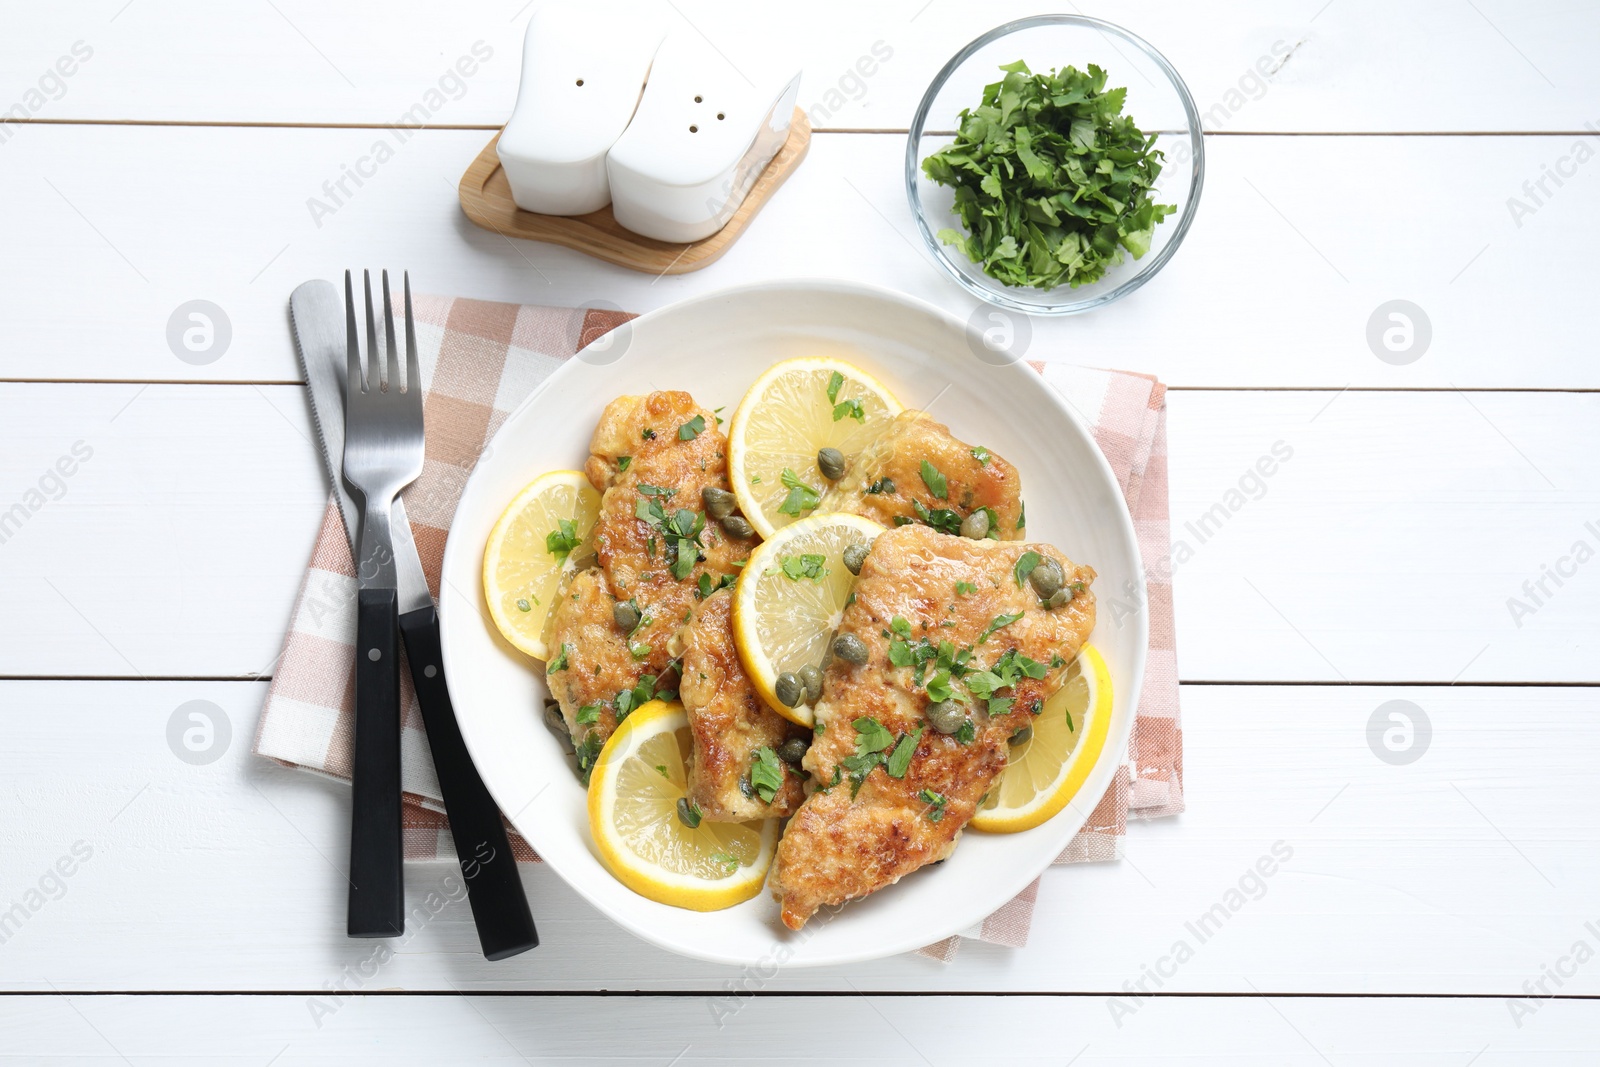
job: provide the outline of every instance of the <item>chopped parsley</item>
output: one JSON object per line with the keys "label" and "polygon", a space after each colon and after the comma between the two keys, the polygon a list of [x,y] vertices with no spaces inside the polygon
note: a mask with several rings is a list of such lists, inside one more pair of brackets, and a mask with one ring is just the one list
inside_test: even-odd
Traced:
{"label": "chopped parsley", "polygon": [[830,404],[836,404],[838,401],[838,394],[844,382],[843,374],[835,370],[830,376],[826,389],[827,394]]}
{"label": "chopped parsley", "polygon": [[760,746],[751,756],[752,764],[750,772],[750,780],[757,794],[764,803],[771,804],[778,790],[782,787],[784,779],[783,769],[776,753],[770,746]]}
{"label": "chopped parsley", "polygon": [[715,862],[725,867],[730,873],[736,870],[740,865],[738,857],[732,854],[719,852],[712,854],[711,859]]}
{"label": "chopped parsley", "polygon": [[578,547],[582,540],[577,534],[575,521],[568,519],[558,519],[558,529],[549,532],[545,540],[547,551],[560,562],[564,563],[572,551]]}
{"label": "chopped parsley", "polygon": [[[929,509],[919,500],[912,500],[912,509],[919,520],[942,533],[954,536],[959,536],[962,517],[957,511],[946,508]],[[909,524],[914,521],[903,516],[895,516],[896,525]]]}
{"label": "chopped parsley", "polygon": [[678,428],[678,438],[682,441],[687,441],[696,438],[705,428],[705,421],[703,415],[697,413],[693,418]]}
{"label": "chopped parsley", "polygon": [[956,140],[922,160],[923,171],[932,182],[954,188],[953,210],[965,232],[950,228],[938,231],[939,241],[955,246],[990,276],[1007,285],[1051,289],[1061,285],[1076,287],[1097,281],[1128,252],[1137,260],[1150,249],[1154,230],[1177,206],[1156,203],[1152,193],[1165,158],[1154,134],[1146,135],[1124,111],[1126,88],[1107,89],[1107,72],[1092,63],[1085,72],[1071,66],[1036,74],[1021,60],[1000,67],[1004,78],[986,86],[978,107],[961,111]]}
{"label": "chopped parsley", "polygon": [[709,573],[703,572],[699,575],[696,596],[700,599],[705,599],[717,591],[735,584],[737,578],[733,575],[723,575],[714,583]]}
{"label": "chopped parsley", "polygon": [[550,660],[546,669],[546,674],[555,673],[567,669],[569,648],[568,643],[562,642],[557,656]]}
{"label": "chopped parsley", "polygon": [[956,581],[955,588],[957,595],[970,595],[975,593],[977,588],[974,583],[965,581]]}
{"label": "chopped parsley", "polygon": [[998,615],[993,618],[978,639],[977,644],[984,644],[990,636],[999,630],[1014,623],[1022,618],[1024,613],[1020,611],[1018,612]]}
{"label": "chopped parsley", "polygon": [[837,403],[833,409],[833,421],[838,422],[847,415],[864,424],[864,409],[861,401],[857,399],[851,399]]}
{"label": "chopped parsley", "polygon": [[804,554],[796,556],[781,556],[781,572],[792,581],[808,579],[819,585],[829,572],[825,565],[826,557],[820,554]]}
{"label": "chopped parsley", "polygon": [[798,516],[803,512],[813,510],[820,504],[821,496],[818,491],[800,480],[799,476],[791,469],[786,467],[782,471],[781,478],[783,486],[790,490],[778,511],[783,514]]}
{"label": "chopped parsley", "polygon": [[581,782],[587,786],[591,771],[604,745],[604,740],[598,731],[590,730],[576,746],[575,751],[576,762]]}
{"label": "chopped parsley", "polygon": [[641,660],[649,656],[651,652],[651,646],[646,643],[639,643],[629,642],[628,647],[629,651],[635,660]]}
{"label": "chopped parsley", "polygon": [[975,740],[976,734],[976,729],[975,725],[971,719],[967,719],[961,725],[953,736],[959,744],[966,745],[971,743]]}
{"label": "chopped parsley", "polygon": [[948,485],[946,477],[927,460],[923,459],[920,465],[921,478],[931,494],[936,498],[942,500],[948,499]]}
{"label": "chopped parsley", "polygon": [[631,464],[632,457],[624,455],[617,458],[617,466],[619,472],[626,472]]}
{"label": "chopped parsley", "polygon": [[1024,530],[1026,522],[1026,508],[1025,501],[1019,502],[1019,517],[1015,526],[1015,530]]}
{"label": "chopped parsley", "polygon": [[929,821],[936,823],[943,819],[948,800],[944,795],[930,789],[923,789],[917,794],[919,799],[930,806],[926,814]]}
{"label": "chopped parsley", "polygon": [[885,762],[886,773],[892,778],[904,779],[918,743],[925,729],[921,724],[913,732],[902,736]]}
{"label": "chopped parsley", "polygon": [[971,449],[971,455],[982,465],[987,465],[992,455],[986,447],[982,446],[977,446]]}
{"label": "chopped parsley", "polygon": [[581,707],[576,714],[575,720],[578,725],[591,725],[597,723],[602,705],[598,704],[589,704]]}
{"label": "chopped parsley", "polygon": [[654,440],[657,436],[655,431],[651,428],[647,427],[642,429],[641,434],[641,438],[645,440]]}
{"label": "chopped parsley", "polygon": [[865,494],[895,494],[895,484],[891,478],[883,477],[872,482],[865,490]]}

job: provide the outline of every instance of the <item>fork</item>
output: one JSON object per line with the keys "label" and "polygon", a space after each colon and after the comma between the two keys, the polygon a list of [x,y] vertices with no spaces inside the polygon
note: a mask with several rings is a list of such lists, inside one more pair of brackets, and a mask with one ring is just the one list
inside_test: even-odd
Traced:
{"label": "fork", "polygon": [[395,561],[391,533],[391,508],[396,495],[420,475],[425,457],[421,380],[408,274],[404,278],[406,347],[405,378],[401,382],[387,270],[381,273],[386,352],[379,353],[370,272],[364,271],[366,346],[365,371],[358,332],[351,272],[346,271],[347,388],[343,474],[362,502],[357,563],[358,600],[352,819],[347,932],[350,937],[393,937],[404,932],[400,764],[399,639]]}

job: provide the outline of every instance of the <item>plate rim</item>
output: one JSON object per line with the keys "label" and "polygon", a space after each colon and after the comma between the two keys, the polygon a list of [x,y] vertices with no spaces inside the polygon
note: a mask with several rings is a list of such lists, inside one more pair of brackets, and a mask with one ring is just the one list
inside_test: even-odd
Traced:
{"label": "plate rim", "polygon": [[[740,284],[708,291],[644,312],[617,328],[627,330],[699,306],[736,298],[775,293],[832,294],[883,301],[928,318],[964,335],[971,335],[970,326],[945,309],[907,293],[874,284],[827,278],[792,278]],[[1020,359],[993,368],[1004,373],[1022,373],[1042,387],[1048,401],[1087,447],[1098,475],[1109,485],[1119,506],[1113,509],[1119,535],[1131,549],[1139,604],[1148,600],[1145,569],[1134,523],[1116,476],[1090,429],[1061,392]],[[914,951],[959,933],[1006,904],[1053,865],[1059,848],[1041,865],[1026,864],[1023,876],[1004,881],[993,903],[970,909],[980,913],[937,925],[938,934],[911,936],[863,950],[813,960],[794,953],[781,965],[787,968],[833,966],[876,960]],[[1126,692],[1114,694],[1112,731],[1101,758],[1114,753],[1106,773],[1097,764],[1090,775],[1104,774],[1105,781],[1093,794],[1083,818],[1070,834],[1059,834],[1064,849],[1115,782],[1115,770],[1131,736],[1149,652],[1148,611],[1138,611],[1134,614],[1136,656],[1127,667],[1131,682]],[[655,934],[647,923],[639,922],[587,893],[582,885],[541,855],[541,859],[579,897],[629,934],[676,955],[722,965],[757,965],[761,959],[690,946]],[[492,454],[500,437],[551,389],[559,388],[587,346],[563,361],[510,412],[482,451]],[[452,621],[457,609],[445,605],[451,598],[439,599],[442,662],[447,679],[455,675],[452,665]],[[457,538],[458,525],[453,514],[441,562],[441,575],[449,575],[459,563],[460,553],[482,551]],[[458,727],[475,766],[480,762],[471,730],[458,713]],[[476,461],[461,491],[465,501],[481,471]],[[514,817],[511,824],[536,853],[539,846]],[[507,806],[486,778],[483,784],[503,813]],[[1073,811],[1088,794],[1081,792],[1067,808]],[[471,616],[488,627],[478,611]],[[477,747],[488,744],[481,736]]]}

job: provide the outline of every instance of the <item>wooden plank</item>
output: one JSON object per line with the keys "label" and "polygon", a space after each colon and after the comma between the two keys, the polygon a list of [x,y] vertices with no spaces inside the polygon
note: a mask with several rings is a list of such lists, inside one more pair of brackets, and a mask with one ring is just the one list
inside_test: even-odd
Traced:
{"label": "wooden plank", "polygon": [[[356,130],[55,126],[30,128],[4,147],[0,210],[13,254],[0,265],[0,379],[298,381],[287,330],[286,295],[298,282],[353,266],[410,267],[419,290],[569,306],[601,301],[640,312],[733,284],[808,276],[836,276],[899,288],[966,318],[979,306],[936,269],[915,230],[901,183],[902,137],[817,135],[808,158],[721,261],[691,275],[651,278],[555,246],[505,239],[465,222],[455,184],[488,137],[477,130],[410,134]],[[1600,213],[1593,210],[1600,164],[1582,170],[1515,223],[1506,201],[1573,150],[1573,137],[1356,138],[1351,137],[1211,138],[1205,201],[1185,245],[1155,281],[1111,308],[1067,320],[1032,319],[1028,356],[1141,369],[1175,385],[1567,388],[1600,386],[1596,334],[1578,314],[1600,271],[1588,250],[1600,240]],[[1392,326],[1379,308],[1397,298],[1420,306],[1431,339],[1417,360],[1400,366],[1379,359],[1367,338]],[[179,344],[188,301],[218,304],[231,325],[230,345],[191,355]],[[115,183],[98,179],[109,158],[119,161]],[[1395,189],[1426,190],[1426,207]],[[1383,182],[1351,181],[1350,174],[1382,174]],[[375,163],[379,143],[394,155]],[[372,174],[355,185],[354,166]]]}
{"label": "wooden plank", "polygon": [[[1592,564],[1575,562],[1575,543],[1599,546],[1600,467],[1589,452],[1573,448],[1600,416],[1595,394],[1203,392],[1170,393],[1171,494],[1180,673],[1185,680],[1600,681],[1591,647],[1600,623],[1600,588]],[[324,504],[324,480],[302,389],[286,386],[0,385],[0,409],[8,413],[0,466],[0,515],[8,515],[0,548],[0,674],[15,676],[244,676],[268,670],[277,654]],[[1114,626],[1136,607],[1122,590],[1100,589],[1103,626]],[[1544,577],[1546,566],[1573,572],[1558,585]],[[64,456],[72,476],[51,474]]]}
{"label": "wooden plank", "polygon": [[[303,996],[141,997],[0,997],[0,1050],[41,1063],[96,1062],[117,1054],[140,1063],[272,1063],[279,1067],[378,1055],[389,1065],[467,1062],[501,1065],[630,1064],[760,1064],[767,1067],[813,1064],[820,1054],[841,1067],[875,1067],[886,1062],[948,1065],[989,1062],[1002,1043],[1007,1064],[1038,1065],[1179,1062],[1190,1065],[1401,1063],[1423,1067],[1579,1063],[1600,1051],[1600,1010],[1592,1002],[1548,1001],[1520,1029],[1511,1026],[1501,1000],[1192,998],[1155,1001],[1118,1029],[1097,997],[810,997],[751,1000],[726,1017],[713,1017],[699,999],[664,998],[350,997],[316,1027]],[[802,1043],[794,1040],[799,1020],[825,1020],[826,1033]],[[984,1025],[952,1024],[962,1018],[981,1019]]]}
{"label": "wooden plank", "polygon": [[[125,0],[39,6],[22,13],[0,46],[9,92],[39,119],[387,124],[401,120],[498,126],[509,116],[516,89],[522,34],[536,3],[381,4],[370,2],[326,5],[296,0],[238,7],[183,0],[125,10]],[[1576,130],[1593,120],[1600,79],[1584,49],[1600,30],[1600,14],[1584,6],[1485,0],[1469,8],[1439,0],[1402,5],[1346,0],[1332,6],[1313,1],[1263,0],[1213,10],[1175,0],[1110,0],[1090,12],[1144,36],[1177,65],[1213,129],[1232,131]],[[937,69],[966,42],[998,24],[1039,10],[1023,0],[999,0],[981,5],[919,0],[873,5],[824,0],[784,23],[781,32],[731,0],[679,0],[654,5],[681,32],[701,34],[736,64],[788,63],[806,70],[800,100],[819,128],[903,128]],[[78,40],[94,53],[68,78],[47,81],[37,98],[25,95]],[[1080,57],[1025,56],[1039,66]],[[463,56],[472,61],[464,78],[454,67]]]}
{"label": "wooden plank", "polygon": [[[1526,995],[1551,966],[1565,971],[1561,994],[1600,995],[1600,964],[1561,962],[1579,940],[1600,948],[1593,887],[1600,878],[1600,805],[1591,780],[1600,749],[1600,691],[1588,688],[1187,687],[1183,690],[1188,809],[1180,818],[1132,826],[1124,862],[1053,868],[1045,874],[1026,949],[968,943],[950,966],[911,956],[828,970],[739,971],[676,958],[623,934],[541,865],[524,874],[544,942],[536,952],[494,965],[481,960],[465,903],[426,903],[430,890],[450,897],[446,864],[409,868],[412,932],[378,962],[372,945],[342,936],[349,792],[342,785],[265,763],[247,754],[262,683],[3,682],[0,693],[8,743],[0,752],[0,816],[8,830],[4,905],[23,904],[27,915],[8,924],[0,965],[3,991],[112,990],[358,990],[693,990],[728,997],[730,990],[1061,991],[1128,996],[1143,989],[1170,992]],[[1432,724],[1430,740],[1407,766],[1381,760],[1367,743],[1372,714],[1389,700],[1413,701]],[[232,738],[216,762],[196,766],[175,757],[166,737],[175,710],[192,700],[212,701]],[[1174,1009],[1138,1002],[1125,1030]],[[1502,1002],[1490,1014],[1509,1039],[1518,1032]],[[1556,1013],[1544,1006],[1523,1027],[1536,1032]],[[50,875],[78,847],[70,877]],[[711,1004],[686,1004],[684,1015],[704,1017]]]}

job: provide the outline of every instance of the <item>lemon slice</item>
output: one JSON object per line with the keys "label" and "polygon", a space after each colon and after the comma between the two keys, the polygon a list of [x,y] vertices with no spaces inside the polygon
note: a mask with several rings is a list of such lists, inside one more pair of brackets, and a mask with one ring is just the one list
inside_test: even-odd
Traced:
{"label": "lemon slice", "polygon": [[600,511],[600,497],[581,472],[566,470],[546,473],[524,488],[502,513],[486,541],[483,566],[484,595],[491,618],[505,639],[518,649],[540,660],[548,659],[549,650],[543,636],[547,617],[564,578],[593,562],[594,552],[591,534]]}
{"label": "lemon slice", "polygon": [[1094,646],[1085,645],[1067,672],[1063,687],[1046,702],[1042,713],[1033,719],[1031,740],[1012,747],[1007,767],[970,823],[974,829],[996,833],[1013,833],[1037,827],[1061,811],[1075,796],[1103,752],[1111,718],[1112,685],[1105,662]]}
{"label": "lemon slice", "polygon": [[[818,468],[817,453],[826,446],[839,450],[848,465],[903,409],[885,386],[852,364],[833,358],[799,358],[773,364],[748,390],[729,423],[729,478],[741,510],[763,538],[770,538],[776,530],[810,514],[805,501],[816,502],[799,485],[819,495],[832,484]],[[783,510],[792,493],[795,499]]]}
{"label": "lemon slice", "polygon": [[735,644],[748,677],[765,701],[782,716],[807,727],[814,725],[810,705],[786,706],[777,698],[777,676],[813,664],[820,669],[855,582],[841,555],[852,544],[872,542],[885,528],[870,519],[849,513],[825,513],[784,527],[755,549],[741,573],[733,595],[732,626]]}
{"label": "lemon slice", "polygon": [[588,793],[588,822],[601,859],[614,876],[637,893],[657,902],[698,911],[722,910],[758,895],[777,846],[779,819],[726,824],[701,820],[693,829],[680,818],[678,804],[686,793],[686,762],[692,749],[691,732],[683,705],[654,700],[633,711],[607,741],[592,771]]}

